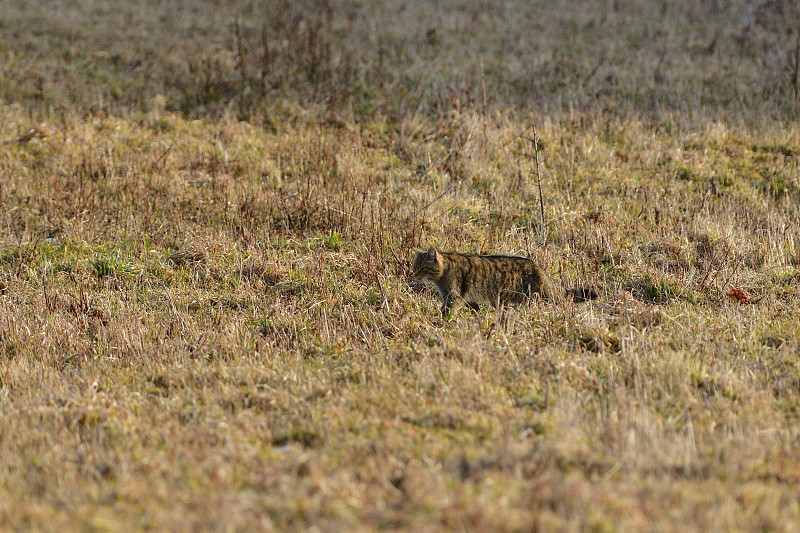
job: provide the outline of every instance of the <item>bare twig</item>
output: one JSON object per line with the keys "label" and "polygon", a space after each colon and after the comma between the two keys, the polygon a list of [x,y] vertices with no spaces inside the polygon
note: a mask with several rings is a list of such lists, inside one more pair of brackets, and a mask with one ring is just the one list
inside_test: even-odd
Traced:
{"label": "bare twig", "polygon": [[541,174],[539,153],[540,151],[540,138],[536,130],[535,125],[532,125],[533,135],[532,143],[534,150],[535,172],[539,196],[542,234],[543,242],[546,247],[547,241],[547,225],[545,217],[543,193],[541,183],[542,178]]}
{"label": "bare twig", "polygon": [[389,305],[381,283],[379,279],[377,273],[375,278],[381,297],[381,304],[380,308],[389,311]]}

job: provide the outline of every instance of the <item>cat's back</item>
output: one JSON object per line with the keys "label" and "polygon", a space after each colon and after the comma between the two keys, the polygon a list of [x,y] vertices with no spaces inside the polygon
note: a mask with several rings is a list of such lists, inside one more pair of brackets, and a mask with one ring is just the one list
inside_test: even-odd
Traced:
{"label": "cat's back", "polygon": [[510,255],[489,255],[484,256],[489,264],[498,271],[508,275],[516,282],[520,282],[522,286],[519,290],[537,292],[547,298],[551,298],[555,296],[555,289],[545,269],[539,266],[536,262],[529,258],[525,257]]}
{"label": "cat's back", "polygon": [[451,252],[443,254],[449,277],[461,280],[462,295],[469,291],[476,299],[490,301],[499,298],[506,300],[515,300],[525,294],[537,293],[541,296],[549,299],[555,297],[556,291],[546,271],[529,258],[511,255],[482,255]]}
{"label": "cat's back", "polygon": [[494,255],[475,256],[480,259],[484,259],[489,263],[493,265],[500,270],[517,271],[524,272],[536,268],[535,262],[529,258],[521,256],[497,254],[492,254]]}
{"label": "cat's back", "polygon": [[520,273],[531,268],[532,261],[523,257],[507,255],[483,255],[453,252],[443,252],[444,268],[455,275],[467,274],[477,278],[484,276],[493,276],[504,273]]}
{"label": "cat's back", "polygon": [[443,254],[451,260],[452,264],[461,268],[471,268],[478,271],[482,271],[500,273],[525,274],[537,271],[541,271],[540,267],[530,258],[520,256],[495,254],[491,255],[453,253]]}

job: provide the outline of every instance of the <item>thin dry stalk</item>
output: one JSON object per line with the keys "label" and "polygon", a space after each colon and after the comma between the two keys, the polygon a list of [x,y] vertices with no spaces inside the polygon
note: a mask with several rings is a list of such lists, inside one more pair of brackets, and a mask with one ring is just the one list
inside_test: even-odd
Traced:
{"label": "thin dry stalk", "polygon": [[530,141],[533,147],[533,155],[535,164],[534,169],[539,196],[541,225],[541,236],[543,244],[546,248],[548,236],[544,205],[544,199],[542,187],[542,175],[540,165],[540,158],[539,154],[541,149],[540,144],[541,140],[537,132],[535,125],[531,125],[532,133],[533,135]]}

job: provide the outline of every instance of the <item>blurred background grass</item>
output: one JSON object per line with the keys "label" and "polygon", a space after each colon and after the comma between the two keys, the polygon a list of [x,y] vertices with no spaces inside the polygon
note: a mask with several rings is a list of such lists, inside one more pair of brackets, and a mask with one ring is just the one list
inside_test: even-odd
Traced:
{"label": "blurred background grass", "polygon": [[0,99],[26,105],[35,116],[75,109],[93,113],[139,112],[161,105],[190,117],[213,116],[232,108],[240,118],[268,123],[296,105],[321,112],[335,111],[359,120],[381,115],[397,122],[414,114],[434,115],[457,106],[562,114],[590,110],[658,120],[677,115],[683,120],[730,120],[752,124],[793,119],[797,117],[800,10],[796,1],[778,0],[759,2],[713,0],[701,2],[620,0],[597,2],[504,0],[435,1],[413,0],[376,2],[287,0],[215,2],[135,1],[113,4],[97,1],[14,2],[2,0],[0,20]]}

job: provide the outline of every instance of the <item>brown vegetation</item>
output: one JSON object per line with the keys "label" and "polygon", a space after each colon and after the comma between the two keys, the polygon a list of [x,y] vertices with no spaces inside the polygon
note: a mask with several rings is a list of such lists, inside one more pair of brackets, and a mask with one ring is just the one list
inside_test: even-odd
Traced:
{"label": "brown vegetation", "polygon": [[[131,2],[111,8],[100,2],[0,2],[0,480],[0,524],[13,530],[379,530],[792,530],[800,520],[800,386],[800,198],[796,2],[617,2],[591,4],[575,2],[267,2],[263,12],[248,2]],[[542,303],[506,310],[458,311],[449,323],[437,319],[437,298],[412,286],[409,270],[413,249],[424,244],[451,250],[529,255],[545,266],[559,287],[598,286],[601,298],[587,304]],[[533,123],[540,139],[540,183],[527,133]]]}

